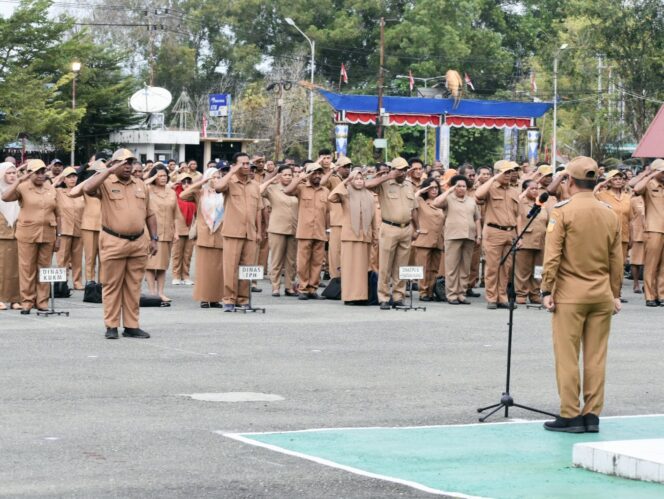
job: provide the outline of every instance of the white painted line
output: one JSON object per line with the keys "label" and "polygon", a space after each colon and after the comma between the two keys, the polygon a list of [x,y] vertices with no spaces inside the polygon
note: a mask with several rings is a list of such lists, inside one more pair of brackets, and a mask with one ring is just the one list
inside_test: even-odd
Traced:
{"label": "white painted line", "polygon": [[269,450],[308,460],[316,463],[362,476],[395,483],[436,495],[445,495],[452,497],[471,499],[485,499],[480,496],[473,496],[461,493],[440,490],[432,488],[416,482],[401,479],[385,475],[370,472],[338,463],[329,460],[290,450],[273,445],[260,442],[246,438],[239,434],[227,433],[216,431],[216,433],[228,438],[236,440],[247,444],[265,448]]}
{"label": "white painted line", "polygon": [[213,354],[204,353],[181,349],[173,347],[169,347],[161,345],[156,344],[152,342],[142,342],[137,344],[160,349],[168,350],[195,355],[202,356],[206,357],[213,356]]}

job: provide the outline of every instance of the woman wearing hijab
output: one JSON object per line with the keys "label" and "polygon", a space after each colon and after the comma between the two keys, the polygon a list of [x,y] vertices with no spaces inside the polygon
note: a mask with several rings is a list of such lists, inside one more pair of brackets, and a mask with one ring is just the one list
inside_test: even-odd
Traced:
{"label": "woman wearing hijab", "polygon": [[188,188],[192,182],[192,176],[188,173],[181,173],[176,179],[177,181],[173,187],[177,196],[178,208],[176,215],[175,226],[175,230],[178,237],[173,243],[172,260],[172,267],[173,285],[194,285],[190,278],[190,266],[193,254],[195,243],[195,227],[192,235],[192,225],[195,219],[197,206],[195,201],[185,201],[180,198],[180,194]]}
{"label": "woman wearing hijab", "polygon": [[422,183],[421,189],[417,191],[419,229],[416,239],[411,243],[415,256],[415,265],[424,267],[424,279],[420,280],[418,284],[420,301],[434,301],[434,289],[444,246],[443,236],[444,214],[440,208],[436,207],[433,203],[440,193],[440,189],[437,178],[430,178]]}
{"label": "woman wearing hijab", "polygon": [[13,183],[2,195],[1,199],[6,202],[18,201],[20,209],[16,227],[16,238],[18,242],[19,258],[19,280],[22,310],[21,314],[29,314],[34,307],[41,311],[48,310],[49,283],[38,283],[39,268],[50,268],[54,251],[58,251],[61,243],[60,214],[57,206],[55,188],[46,179],[46,166],[42,160],[32,159],[27,162],[26,174],[17,182]]}
{"label": "woman wearing hijab", "polygon": [[63,170],[62,174],[54,179],[54,186],[59,187],[62,178],[64,186],[56,189],[57,194],[56,200],[61,217],[62,242],[56,257],[58,267],[67,268],[71,265],[73,286],[74,290],[84,290],[82,278],[83,244],[81,237],[81,227],[85,202],[83,197],[70,197],[71,190],[76,186],[78,177],[76,170],[72,167],[68,167]]}
{"label": "woman wearing hijab", "polygon": [[341,275],[342,299],[347,305],[360,304],[368,300],[368,276],[372,237],[375,224],[375,204],[373,194],[365,188],[365,179],[360,170],[356,169],[330,193],[328,200],[333,203],[342,203],[341,256]]}
{"label": "woman wearing hijab", "polygon": [[[7,202],[0,200],[0,311],[9,308],[15,310],[20,309],[20,295],[18,265],[18,247],[15,235],[15,230],[20,208],[17,201]],[[17,182],[17,168],[12,162],[0,163],[0,196],[12,185]]]}
{"label": "woman wearing hijab", "polygon": [[169,267],[173,240],[178,237],[175,233],[175,221],[178,209],[177,197],[175,191],[168,186],[168,170],[163,164],[159,163],[150,170],[150,178],[146,181],[150,194],[150,208],[157,218],[158,236],[158,249],[157,254],[149,257],[146,268],[146,278],[151,295],[159,296],[164,303],[172,301],[164,293],[166,271]]}
{"label": "woman wearing hijab", "polygon": [[180,194],[180,199],[189,201],[195,200],[198,207],[196,222],[197,237],[196,241],[197,251],[196,276],[193,293],[193,299],[201,302],[201,308],[220,308],[224,290],[223,267],[223,238],[221,233],[224,211],[224,194],[216,192],[215,187],[221,176],[220,171],[215,168],[209,168],[201,178]]}

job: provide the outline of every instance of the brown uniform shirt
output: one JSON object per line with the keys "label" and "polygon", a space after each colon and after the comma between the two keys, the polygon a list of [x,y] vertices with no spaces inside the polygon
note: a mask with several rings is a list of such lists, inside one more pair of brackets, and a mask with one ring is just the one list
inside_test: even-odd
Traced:
{"label": "brown uniform shirt", "polygon": [[461,200],[453,193],[447,196],[444,210],[446,218],[445,219],[444,236],[445,240],[466,239],[475,240],[477,236],[476,223],[480,216],[479,210],[474,199],[467,195]]}
{"label": "brown uniform shirt", "polygon": [[[335,189],[329,195],[329,199],[331,206],[336,206],[341,207],[342,211],[341,230],[341,241],[345,241],[371,243],[373,232],[376,226],[373,196],[371,201],[372,205],[371,216],[372,217],[367,231],[358,235],[353,231],[351,217],[349,196],[347,187],[340,182]],[[363,226],[363,221],[362,219],[359,226]]]}
{"label": "brown uniform shirt", "polygon": [[633,196],[630,201],[631,209],[631,220],[630,224],[631,236],[632,241],[637,242],[644,242],[645,214],[645,208],[643,198],[642,196]]}
{"label": "brown uniform shirt", "polygon": [[289,235],[295,235],[298,223],[298,198],[284,194],[284,186],[277,184],[271,184],[263,191],[263,197],[268,200],[271,206],[271,211],[268,228],[267,232],[276,234]]}
{"label": "brown uniform shirt", "polygon": [[543,271],[541,287],[542,291],[553,292],[554,302],[579,304],[602,303],[619,297],[623,271],[623,259],[619,220],[609,207],[595,199],[593,192],[582,192],[572,196],[569,200],[558,203],[552,210],[546,231]]}
{"label": "brown uniform shirt", "polygon": [[177,215],[180,211],[177,202],[176,194],[174,190],[168,187],[164,189],[150,186],[149,190],[150,194],[150,208],[155,215],[157,220],[157,233],[160,241],[165,242],[169,242],[173,241],[175,230],[175,222]]}
{"label": "brown uniform shirt", "polygon": [[56,200],[56,190],[50,183],[45,182],[42,187],[36,187],[30,180],[18,186],[16,190],[20,207],[19,217],[16,223],[16,239],[22,242],[31,243],[50,243],[56,240],[56,217],[59,213]]}
{"label": "brown uniform shirt", "polygon": [[98,198],[84,194],[84,207],[81,225],[81,229],[93,231],[101,231],[101,203]]}
{"label": "brown uniform shirt", "polygon": [[257,235],[257,226],[256,222],[257,214],[263,207],[260,194],[260,186],[254,181],[249,180],[242,182],[237,176],[233,176],[223,191],[224,197],[224,222],[222,230],[222,236],[227,237],[255,240]]}
{"label": "brown uniform shirt", "polygon": [[296,233],[296,239],[311,239],[324,241],[327,240],[326,228],[329,205],[328,201],[329,191],[326,187],[320,186],[316,188],[308,184],[299,184],[294,194],[299,199],[298,220],[298,225]]}
{"label": "brown uniform shirt", "polygon": [[[343,209],[342,204],[335,202],[330,204],[329,208],[330,214],[330,226],[342,226],[343,214]],[[340,184],[343,182],[340,176],[336,174],[332,174],[328,181],[327,185],[325,187],[331,192]]]}
{"label": "brown uniform shirt", "polygon": [[81,237],[81,225],[85,201],[82,197],[72,198],[68,196],[68,190],[62,189],[56,189],[56,198],[61,218],[61,234],[76,237]]}
{"label": "brown uniform shirt", "polygon": [[381,215],[382,219],[393,223],[404,224],[410,223],[412,215],[412,211],[418,207],[417,201],[411,183],[405,181],[400,184],[393,180],[388,180],[375,188],[375,192],[377,193],[381,209]]}
{"label": "brown uniform shirt", "polygon": [[606,190],[602,190],[596,194],[597,199],[611,206],[614,212],[621,222],[621,232],[622,242],[629,242],[630,233],[629,229],[630,225],[631,211],[631,206],[630,199],[631,197],[628,193],[624,192],[619,200],[612,191]]}
{"label": "brown uniform shirt", "polygon": [[488,195],[484,199],[486,206],[486,210],[484,220],[485,224],[493,224],[505,227],[516,227],[519,211],[519,204],[518,191],[511,187],[503,187],[496,182],[491,185]]}
{"label": "brown uniform shirt", "polygon": [[[223,220],[222,222],[215,232],[211,232],[204,220],[204,217],[197,215],[192,223],[196,223],[196,246],[219,249],[223,249],[223,238],[222,234]],[[201,193],[199,189],[198,191],[191,191],[188,193],[183,192],[180,194],[180,198],[187,201],[195,201],[198,207],[198,211],[200,214],[200,207]]]}
{"label": "brown uniform shirt", "polygon": [[[544,246],[547,225],[549,217],[548,209],[545,204],[541,209],[524,234],[522,238],[522,243],[521,247],[524,249],[543,250]],[[519,204],[520,210],[518,224],[518,232],[521,233],[530,220],[526,217],[535,203],[527,198],[522,198]]]}
{"label": "brown uniform shirt", "polygon": [[642,196],[643,196],[645,208],[645,232],[653,232],[664,233],[664,185],[660,184],[657,180],[651,179],[647,184]]}
{"label": "brown uniform shirt", "polygon": [[430,200],[425,200],[421,197],[417,197],[419,228],[420,232],[418,236],[412,243],[413,247],[444,249],[443,230],[445,219],[443,210],[439,208],[435,208]]}

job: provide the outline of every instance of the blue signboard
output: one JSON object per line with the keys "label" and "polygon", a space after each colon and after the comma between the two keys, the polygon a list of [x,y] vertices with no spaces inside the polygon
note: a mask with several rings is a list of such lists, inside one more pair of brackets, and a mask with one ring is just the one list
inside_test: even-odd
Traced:
{"label": "blue signboard", "polygon": [[209,94],[209,112],[210,116],[216,117],[223,116],[227,116],[230,103],[230,94]]}

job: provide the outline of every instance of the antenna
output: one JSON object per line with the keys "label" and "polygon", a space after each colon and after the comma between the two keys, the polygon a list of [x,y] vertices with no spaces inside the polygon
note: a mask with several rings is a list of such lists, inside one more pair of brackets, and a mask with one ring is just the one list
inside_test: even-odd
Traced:
{"label": "antenna", "polygon": [[165,110],[170,104],[172,100],[172,96],[170,92],[164,88],[158,87],[145,86],[144,88],[134,93],[130,99],[130,107],[135,111],[143,113],[156,113]]}

